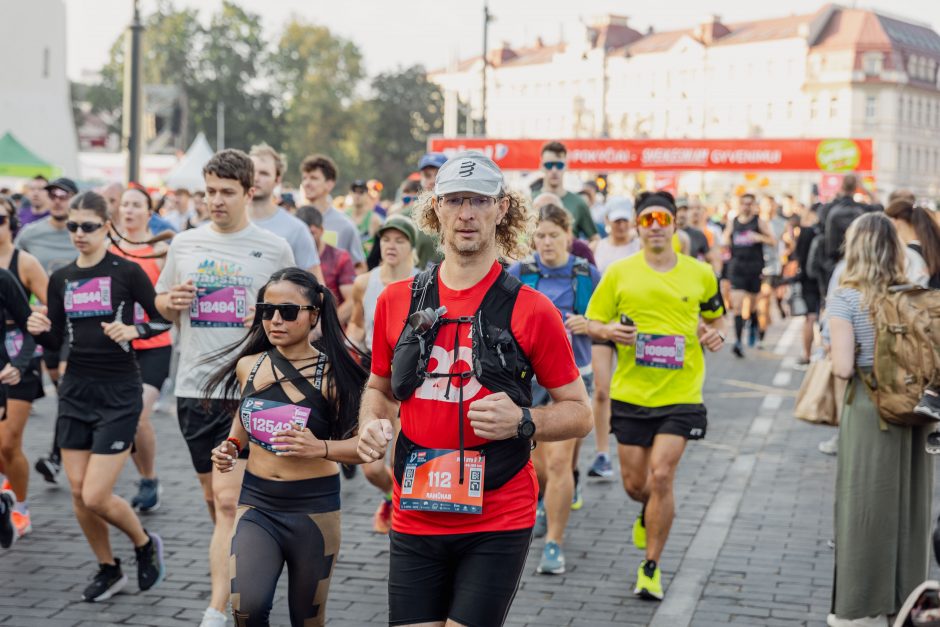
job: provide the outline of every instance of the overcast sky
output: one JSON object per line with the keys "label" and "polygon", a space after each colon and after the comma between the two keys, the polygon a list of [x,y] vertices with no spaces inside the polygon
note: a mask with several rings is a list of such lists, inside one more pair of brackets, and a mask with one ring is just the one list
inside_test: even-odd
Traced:
{"label": "overcast sky", "polygon": [[[326,2],[322,0],[239,0],[239,6],[263,15],[264,25],[272,40],[292,14],[325,25],[335,32],[354,41],[363,52],[369,74],[417,63],[433,68],[445,66],[454,56],[465,57],[479,54],[482,47],[482,0],[345,0]],[[777,4],[740,0],[666,0],[642,3],[628,0],[490,0],[490,11],[496,18],[490,28],[491,46],[507,40],[512,45],[529,44],[539,35],[548,43],[555,43],[563,33],[567,39],[579,36],[581,29],[578,21],[609,13],[628,15],[631,26],[640,31],[652,25],[657,31],[691,27],[708,14],[716,14],[728,22],[813,12],[825,3],[820,0],[793,0]],[[75,80],[86,70],[97,70],[105,62],[109,48],[131,19],[133,0],[65,0],[68,16],[68,75]],[[844,2],[846,6],[867,7],[924,23],[940,31],[940,0],[876,0],[868,3]],[[204,20],[221,5],[221,0],[175,0],[176,6],[199,7]],[[144,14],[154,11],[156,0],[140,0]]]}

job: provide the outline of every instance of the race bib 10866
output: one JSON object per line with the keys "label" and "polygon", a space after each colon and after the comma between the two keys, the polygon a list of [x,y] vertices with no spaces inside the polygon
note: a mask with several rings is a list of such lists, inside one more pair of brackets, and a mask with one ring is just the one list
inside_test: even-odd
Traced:
{"label": "race bib 10866", "polygon": [[239,286],[230,286],[226,287],[198,287],[196,296],[193,300],[190,309],[190,322],[193,327],[238,327],[243,325],[248,309],[246,288]]}
{"label": "race bib 10866", "polygon": [[681,335],[658,335],[639,333],[637,336],[635,350],[636,354],[635,361],[636,365],[666,369],[681,369],[684,363],[685,351],[685,337]]}
{"label": "race bib 10866", "polygon": [[66,282],[64,298],[64,309],[68,318],[75,318],[101,316],[113,314],[112,299],[112,278],[107,276]]}

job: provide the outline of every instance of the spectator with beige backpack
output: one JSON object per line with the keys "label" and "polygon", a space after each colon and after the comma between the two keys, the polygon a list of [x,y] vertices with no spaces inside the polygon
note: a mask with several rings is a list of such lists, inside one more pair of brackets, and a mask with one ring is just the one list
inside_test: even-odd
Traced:
{"label": "spectator with beige backpack", "polygon": [[935,420],[921,400],[929,386],[940,379],[940,293],[907,283],[904,248],[891,221],[882,214],[869,213],[856,219],[847,230],[844,272],[828,301],[833,375],[848,382],[839,428],[839,449],[835,497],[835,570],[832,609],[827,621],[830,626],[888,625],[887,617],[898,612],[907,596],[927,577],[933,480],[933,460],[924,447]]}

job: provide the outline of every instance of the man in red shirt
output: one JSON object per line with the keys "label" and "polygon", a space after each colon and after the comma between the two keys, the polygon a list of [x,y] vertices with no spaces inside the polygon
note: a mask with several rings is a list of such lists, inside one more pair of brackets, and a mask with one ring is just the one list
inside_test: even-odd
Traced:
{"label": "man in red shirt", "polygon": [[[433,192],[426,194],[414,215],[424,231],[441,235],[445,261],[412,279],[390,284],[379,298],[375,314],[372,371],[362,402],[358,451],[365,462],[383,458],[393,439],[392,418],[400,412],[401,434],[396,442],[389,583],[390,625],[501,625],[506,617],[523,569],[534,523],[538,486],[529,456],[534,441],[558,441],[586,436],[592,425],[589,400],[578,371],[560,314],[547,298],[506,274],[497,257],[516,256],[526,228],[526,211],[520,196],[505,189],[500,168],[482,153],[469,151],[455,155],[439,170]],[[550,405],[530,410],[532,373],[553,397]]]}

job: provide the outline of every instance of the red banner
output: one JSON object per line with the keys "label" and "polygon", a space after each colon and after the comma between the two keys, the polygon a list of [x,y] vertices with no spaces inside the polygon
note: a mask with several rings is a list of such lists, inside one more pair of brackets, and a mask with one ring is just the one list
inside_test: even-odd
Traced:
{"label": "red banner", "polygon": [[[568,168],[574,170],[606,171],[629,170],[706,171],[803,171],[844,172],[873,170],[873,148],[871,139],[742,139],[694,140],[561,139],[568,151]],[[537,170],[540,166],[540,151],[545,139],[492,139],[468,138],[433,138],[428,141],[430,151],[452,154],[461,150],[479,150],[494,159],[501,168],[508,170]]]}

